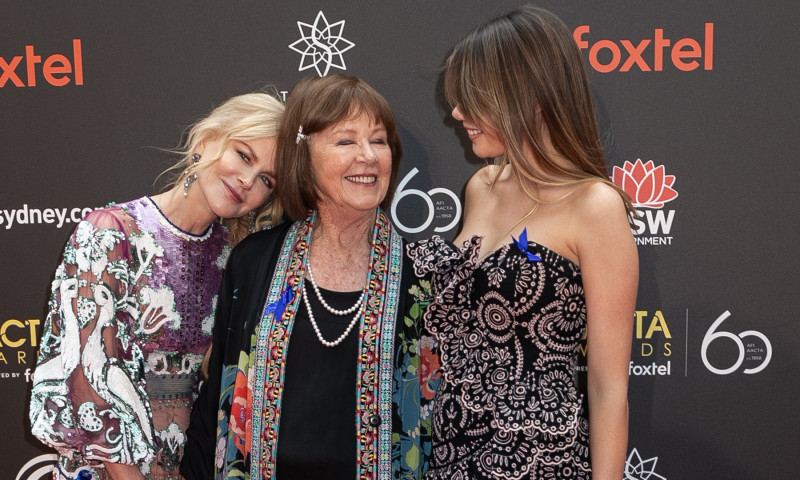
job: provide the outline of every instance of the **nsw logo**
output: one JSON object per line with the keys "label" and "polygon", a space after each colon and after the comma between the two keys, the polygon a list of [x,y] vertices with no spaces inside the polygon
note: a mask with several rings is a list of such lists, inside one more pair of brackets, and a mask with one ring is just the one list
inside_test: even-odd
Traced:
{"label": "nsw logo", "polygon": [[634,164],[627,160],[622,168],[615,166],[612,175],[612,181],[629,195],[635,208],[640,214],[639,218],[634,219],[634,226],[633,233],[637,236],[636,240],[638,245],[670,245],[672,240],[670,234],[674,218],[675,210],[663,210],[664,205],[678,197],[678,192],[673,188],[676,178],[672,175],[668,175],[663,165],[656,166],[651,159],[645,163],[638,158]]}
{"label": "nsw logo", "polygon": [[302,37],[288,47],[302,55],[298,72],[314,68],[320,77],[327,75],[332,67],[346,70],[346,65],[342,54],[356,45],[342,36],[346,20],[341,20],[329,25],[324,13],[320,10],[313,24],[314,25],[298,21],[297,24]]}

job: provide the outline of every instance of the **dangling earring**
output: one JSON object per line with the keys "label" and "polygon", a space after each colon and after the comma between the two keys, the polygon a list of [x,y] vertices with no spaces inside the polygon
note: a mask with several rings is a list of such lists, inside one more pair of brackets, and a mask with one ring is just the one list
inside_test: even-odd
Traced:
{"label": "dangling earring", "polygon": [[249,218],[249,224],[248,233],[253,233],[255,229],[256,223],[256,210],[252,211],[248,214]]}
{"label": "dangling earring", "polygon": [[[183,185],[184,192],[183,192],[185,199],[188,195],[188,191],[192,184],[197,178],[197,173],[193,173],[189,175],[188,174]],[[187,172],[192,170],[199,161],[202,156],[198,153],[193,153],[192,158],[193,164],[188,167]]]}

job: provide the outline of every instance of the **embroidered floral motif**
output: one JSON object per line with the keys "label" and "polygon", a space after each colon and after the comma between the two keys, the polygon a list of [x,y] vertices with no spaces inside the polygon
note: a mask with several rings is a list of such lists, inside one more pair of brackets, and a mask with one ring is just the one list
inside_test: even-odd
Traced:
{"label": "embroidered floral motif", "polygon": [[86,221],[81,221],[75,233],[75,238],[77,245],[75,252],[75,262],[77,266],[77,273],[91,272],[94,276],[99,276],[105,269],[108,259],[108,253],[122,238],[122,233],[114,230],[97,229],[90,223]]}
{"label": "embroidered floral motif", "polygon": [[216,262],[217,267],[222,270],[226,267],[228,258],[229,258],[231,251],[230,246],[226,245],[217,259]]}
{"label": "embroidered floral motif", "polygon": [[211,304],[211,313],[203,319],[201,326],[203,332],[208,335],[212,335],[213,331],[214,320],[218,299],[218,295],[214,295]]}
{"label": "embroidered floral motif", "polygon": [[173,471],[179,466],[182,448],[186,441],[183,431],[178,424],[171,422],[167,429],[161,430],[158,434],[160,440],[163,447],[160,457],[159,463],[165,471]]}
{"label": "embroidered floral motif", "polygon": [[140,293],[139,304],[146,307],[139,317],[137,333],[151,334],[156,332],[163,326],[167,326],[174,330],[180,329],[180,317],[175,310],[175,304],[173,292],[169,288],[165,287],[155,290],[149,287],[143,287]]}
{"label": "embroidered floral motif", "polygon": [[[183,409],[188,411],[178,417],[188,418],[191,394],[176,404],[158,400],[151,401],[145,374],[196,374],[202,355],[210,343],[210,335],[201,333],[200,322],[209,314],[211,291],[216,291],[221,274],[215,263],[228,239],[221,225],[212,226],[205,240],[192,242],[191,250],[184,250],[184,240],[177,238],[161,226],[160,215],[148,199],[144,198],[116,206],[94,211],[78,224],[64,251],[63,259],[54,276],[31,395],[30,416],[33,435],[59,451],[59,470],[73,478],[80,468],[102,473],[102,462],[138,464],[145,476],[177,475],[177,465],[185,438],[181,424],[158,424],[170,415],[154,417],[154,409]],[[191,305],[175,297],[185,298],[192,277],[201,273],[205,282],[202,290],[193,289]],[[184,269],[180,264],[182,251],[193,257]]]}
{"label": "embroidered floral motif", "polygon": [[404,427],[401,431],[393,434],[392,441],[394,445],[392,458],[393,470],[403,479],[421,479],[428,467],[428,458],[430,454],[430,437],[432,430],[431,403],[440,379],[439,361],[435,339],[424,331],[422,317],[432,298],[430,281],[420,280],[410,287],[409,294],[413,300],[404,317],[398,336],[394,382],[394,401],[396,408],[395,421]]}
{"label": "embroidered floral motif", "polygon": [[186,438],[177,423],[173,422],[165,429],[158,432],[158,436],[164,444],[164,446],[169,453],[177,453],[180,448],[186,442]]}

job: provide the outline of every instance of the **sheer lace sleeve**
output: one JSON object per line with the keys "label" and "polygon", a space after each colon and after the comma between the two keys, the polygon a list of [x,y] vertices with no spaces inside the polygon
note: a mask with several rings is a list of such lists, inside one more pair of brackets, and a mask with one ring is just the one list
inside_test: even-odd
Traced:
{"label": "sheer lace sleeve", "polygon": [[139,276],[145,275],[152,258],[163,254],[157,247],[136,249],[139,258],[131,258],[131,244],[146,242],[147,235],[140,234],[129,216],[121,209],[112,207],[93,212],[80,222],[70,238],[52,284],[48,313],[44,326],[37,367],[34,374],[30,413],[33,435],[79,464],[105,462],[140,465],[149,461],[154,453],[152,419],[144,387],[144,365],[142,351],[133,339],[136,328],[145,328],[143,323],[132,321],[158,305],[141,305],[142,298],[147,301],[146,291],[134,292],[132,288]]}

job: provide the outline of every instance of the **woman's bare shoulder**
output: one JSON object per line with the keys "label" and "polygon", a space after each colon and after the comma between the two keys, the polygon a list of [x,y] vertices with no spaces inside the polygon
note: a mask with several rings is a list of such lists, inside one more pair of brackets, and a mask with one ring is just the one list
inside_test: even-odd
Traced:
{"label": "woman's bare shoulder", "polygon": [[601,181],[588,182],[580,186],[577,190],[572,202],[576,211],[584,220],[590,218],[601,219],[611,217],[625,216],[625,204],[620,194],[613,186]]}
{"label": "woman's bare shoulder", "polygon": [[633,244],[633,239],[627,211],[623,199],[618,190],[604,182],[598,181],[588,183],[581,187],[573,201],[572,212],[575,221],[574,225],[578,251],[586,250],[587,245],[594,245],[605,242],[607,246],[623,243]]}
{"label": "woman's bare shoulder", "polygon": [[466,185],[466,190],[467,200],[478,195],[483,199],[492,189],[493,185],[497,182],[502,182],[506,178],[505,167],[501,165],[490,164],[483,167],[474,173]]}

